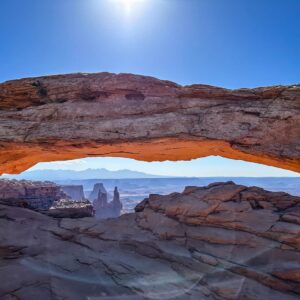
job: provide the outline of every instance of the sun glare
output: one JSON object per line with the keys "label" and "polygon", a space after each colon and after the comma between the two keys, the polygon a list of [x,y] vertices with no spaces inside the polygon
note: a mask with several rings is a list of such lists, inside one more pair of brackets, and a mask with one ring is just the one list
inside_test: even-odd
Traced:
{"label": "sun glare", "polygon": [[145,0],[117,0],[117,1],[122,7],[126,13],[131,13],[134,8],[139,4]]}

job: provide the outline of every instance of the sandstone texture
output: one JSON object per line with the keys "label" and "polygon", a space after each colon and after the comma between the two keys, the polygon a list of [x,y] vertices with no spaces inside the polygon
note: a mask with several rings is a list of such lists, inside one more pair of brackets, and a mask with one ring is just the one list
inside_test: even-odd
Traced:
{"label": "sandstone texture", "polygon": [[22,180],[14,180],[2,179],[0,182],[0,204],[12,206],[28,208],[34,210],[39,211],[50,216],[58,218],[77,218],[90,217],[94,216],[94,210],[92,204],[87,200],[74,201],[66,194],[62,191],[60,186],[52,182],[46,182]]}
{"label": "sandstone texture", "polygon": [[66,196],[61,190],[59,186],[54,183],[50,182],[44,182],[23,180],[19,181],[18,180],[14,180],[0,179],[0,203],[14,206],[27,207],[32,209],[45,210],[49,209],[55,201],[57,201]]}
{"label": "sandstone texture", "polygon": [[228,182],[214,184],[204,187],[187,187],[183,193],[175,193],[165,196],[151,195],[136,207],[136,213],[122,215],[118,219],[98,220],[94,218],[72,219],[55,219],[27,209],[0,205],[0,299],[38,299],[120,299],[127,300],[148,299],[219,300],[223,299],[250,300],[297,300],[300,296],[300,198],[283,193],[269,192],[259,188],[243,186]]}
{"label": "sandstone texture", "polygon": [[160,80],[150,77],[126,74],[97,73],[99,74],[75,74],[30,78],[0,83],[0,173],[19,173],[42,161],[64,160],[85,157],[104,156],[127,157],[147,161],[162,160],[188,160],[210,155],[219,155],[224,157],[260,163],[300,172],[300,85],[278,86],[231,90],[212,86],[198,84],[187,86],[181,86],[169,81]]}
{"label": "sandstone texture", "polygon": [[54,202],[54,204],[46,211],[44,213],[50,216],[57,218],[78,218],[93,217],[94,215],[94,210],[93,206],[88,200],[74,201],[73,201],[69,199],[61,199],[58,201]]}

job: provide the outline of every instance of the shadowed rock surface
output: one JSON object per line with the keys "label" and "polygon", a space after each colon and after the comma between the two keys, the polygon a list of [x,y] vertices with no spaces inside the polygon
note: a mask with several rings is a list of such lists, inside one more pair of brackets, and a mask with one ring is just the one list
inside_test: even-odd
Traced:
{"label": "shadowed rock surface", "polygon": [[119,218],[99,221],[92,218],[58,220],[26,209],[0,205],[0,280],[0,299],[73,299],[193,299],[197,300],[201,299],[254,299],[297,300],[300,296],[300,198],[283,193],[269,192],[259,188],[242,186],[229,182],[212,184],[206,187],[187,187],[183,193],[175,193],[165,196],[151,195],[136,207],[136,213],[123,215]]}
{"label": "shadowed rock surface", "polygon": [[92,191],[88,197],[88,199],[92,202],[97,199],[98,199],[99,193],[101,192],[102,194],[106,194],[106,198],[107,196],[107,192],[103,184],[101,183],[96,183],[96,185],[95,183]]}
{"label": "shadowed rock surface", "polygon": [[76,201],[81,201],[85,200],[83,186],[81,185],[62,185],[61,188],[63,192],[73,200]]}
{"label": "shadowed rock surface", "polygon": [[278,86],[232,90],[200,84],[188,86],[181,86],[169,81],[160,80],[150,77],[126,74],[97,73],[99,74],[73,74],[32,78],[10,81],[0,84],[0,173],[19,173],[39,162],[71,159],[92,156],[128,157],[146,161],[161,160],[188,160],[210,155],[215,155],[270,165],[300,172],[300,85]]}
{"label": "shadowed rock surface", "polygon": [[105,193],[103,189],[99,189],[98,198],[93,201],[93,205],[95,213],[95,217],[99,219],[117,218],[121,215],[121,211],[123,206],[121,201],[120,200],[120,196],[117,187],[115,187],[114,191],[113,200],[110,202],[108,202],[108,197],[107,193]]}
{"label": "shadowed rock surface", "polygon": [[49,209],[55,201],[57,201],[65,196],[65,195],[57,184],[50,182],[45,182],[22,180],[14,180],[0,179],[0,203],[14,206],[27,207],[32,209],[45,210]]}

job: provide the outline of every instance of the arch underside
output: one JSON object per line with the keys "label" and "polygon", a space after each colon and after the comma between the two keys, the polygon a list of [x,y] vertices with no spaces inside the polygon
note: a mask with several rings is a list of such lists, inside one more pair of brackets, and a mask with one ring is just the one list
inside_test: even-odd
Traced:
{"label": "arch underside", "polygon": [[39,162],[43,162],[101,156],[132,158],[145,161],[188,160],[213,155],[263,164],[300,172],[300,85],[280,86],[263,88],[231,90],[203,85],[183,86],[149,77],[125,74],[98,73],[100,74],[74,74],[25,79],[0,84],[0,173],[20,173]]}

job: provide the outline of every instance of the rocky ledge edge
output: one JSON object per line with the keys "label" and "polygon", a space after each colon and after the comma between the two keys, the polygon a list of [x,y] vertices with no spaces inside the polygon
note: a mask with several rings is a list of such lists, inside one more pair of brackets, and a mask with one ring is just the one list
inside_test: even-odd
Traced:
{"label": "rocky ledge edge", "polygon": [[182,193],[173,193],[165,196],[151,195],[137,206],[135,213],[123,215],[119,218],[99,221],[94,218],[71,219],[67,218],[58,219],[23,208],[0,205],[0,299],[12,299],[137,299],[273,299],[284,300],[300,299],[300,198],[284,193],[266,191],[260,188],[237,185],[232,182],[210,184],[205,187],[186,187]]}

